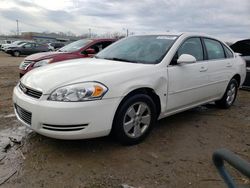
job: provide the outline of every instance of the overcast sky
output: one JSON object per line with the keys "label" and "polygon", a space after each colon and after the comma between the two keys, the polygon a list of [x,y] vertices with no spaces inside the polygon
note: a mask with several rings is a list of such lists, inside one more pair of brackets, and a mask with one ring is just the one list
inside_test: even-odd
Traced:
{"label": "overcast sky", "polygon": [[153,32],[176,31],[181,32],[185,31],[192,32],[200,32],[210,34],[225,40],[233,41],[239,39],[250,38],[250,0],[0,0],[0,34],[9,34],[16,31],[16,21],[18,18],[21,32],[26,31],[30,31],[41,32],[45,31],[58,32],[72,32],[76,34],[88,33],[90,27],[92,32],[99,34],[110,32],[121,32],[125,33],[125,29],[129,28],[129,31],[137,34]]}

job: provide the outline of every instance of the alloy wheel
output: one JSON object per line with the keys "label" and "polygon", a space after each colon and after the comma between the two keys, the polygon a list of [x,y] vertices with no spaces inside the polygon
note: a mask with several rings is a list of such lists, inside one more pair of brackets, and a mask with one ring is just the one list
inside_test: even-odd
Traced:
{"label": "alloy wheel", "polygon": [[235,98],[236,94],[236,85],[234,83],[230,83],[232,84],[230,85],[228,91],[227,92],[227,96],[226,100],[229,106],[230,105],[233,103],[233,102]]}
{"label": "alloy wheel", "polygon": [[146,103],[142,102],[138,102],[131,105],[126,112],[123,121],[123,127],[126,134],[128,136],[132,138],[137,138],[141,136],[145,133],[149,126],[151,121],[151,112],[149,107]]}

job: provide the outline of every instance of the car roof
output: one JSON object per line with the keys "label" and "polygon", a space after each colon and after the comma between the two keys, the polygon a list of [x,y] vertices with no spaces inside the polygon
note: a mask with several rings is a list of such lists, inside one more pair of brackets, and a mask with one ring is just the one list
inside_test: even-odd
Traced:
{"label": "car roof", "polygon": [[134,36],[140,36],[155,35],[167,35],[182,36],[180,35],[189,36],[199,36],[206,37],[210,37],[215,38],[205,33],[189,32],[162,32],[160,33],[149,33],[145,34],[131,35]]}
{"label": "car roof", "polygon": [[181,37],[179,36],[188,37],[192,37],[194,36],[203,37],[215,39],[221,41],[221,40],[215,37],[204,33],[190,32],[164,32],[160,33],[149,33],[145,34],[131,35],[134,36],[144,36],[161,35],[176,36]]}
{"label": "car roof", "polygon": [[94,41],[115,41],[118,39],[110,38],[86,38],[86,39]]}

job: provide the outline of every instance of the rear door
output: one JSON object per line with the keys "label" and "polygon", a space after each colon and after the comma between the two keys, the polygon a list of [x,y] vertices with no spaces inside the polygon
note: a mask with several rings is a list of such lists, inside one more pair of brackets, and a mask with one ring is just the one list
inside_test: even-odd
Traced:
{"label": "rear door", "polygon": [[214,39],[207,38],[203,38],[205,49],[206,49],[207,59],[208,75],[211,91],[210,91],[214,98],[215,97],[221,97],[225,91],[226,88],[230,79],[231,79],[233,71],[233,65],[234,57],[232,52],[224,45],[220,42]]}
{"label": "rear door", "polygon": [[[193,38],[186,39],[177,51],[168,69],[169,80],[168,89],[167,112],[176,111],[180,109],[184,109],[189,107],[203,102],[209,99],[210,95],[209,91],[210,89],[208,83],[207,63],[205,60],[205,55],[202,43],[201,38],[197,37],[191,37]],[[177,64],[177,59],[183,54],[189,54],[195,57],[197,61],[195,63],[183,64]]]}
{"label": "rear door", "polygon": [[46,49],[48,49],[45,45],[39,44],[35,44],[34,53],[42,52],[49,51]]}
{"label": "rear door", "polygon": [[24,45],[23,45],[21,50],[21,54],[26,55],[32,54],[30,53],[32,52],[34,47],[33,43],[28,43]]}

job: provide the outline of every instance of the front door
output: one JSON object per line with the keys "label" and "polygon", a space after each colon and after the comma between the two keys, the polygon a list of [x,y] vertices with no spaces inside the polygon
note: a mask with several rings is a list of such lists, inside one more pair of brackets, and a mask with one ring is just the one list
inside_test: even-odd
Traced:
{"label": "front door", "polygon": [[[168,77],[169,75],[168,87],[167,114],[176,111],[194,106],[204,101],[208,100],[209,96],[209,91],[210,89],[208,83],[209,80],[207,72],[208,68],[206,63],[207,63],[204,59],[204,51],[200,37],[193,37],[186,40],[179,48],[176,53],[176,54],[168,68]],[[181,64],[177,64],[177,59],[183,54],[189,54],[195,57],[197,61],[195,63]]]}

